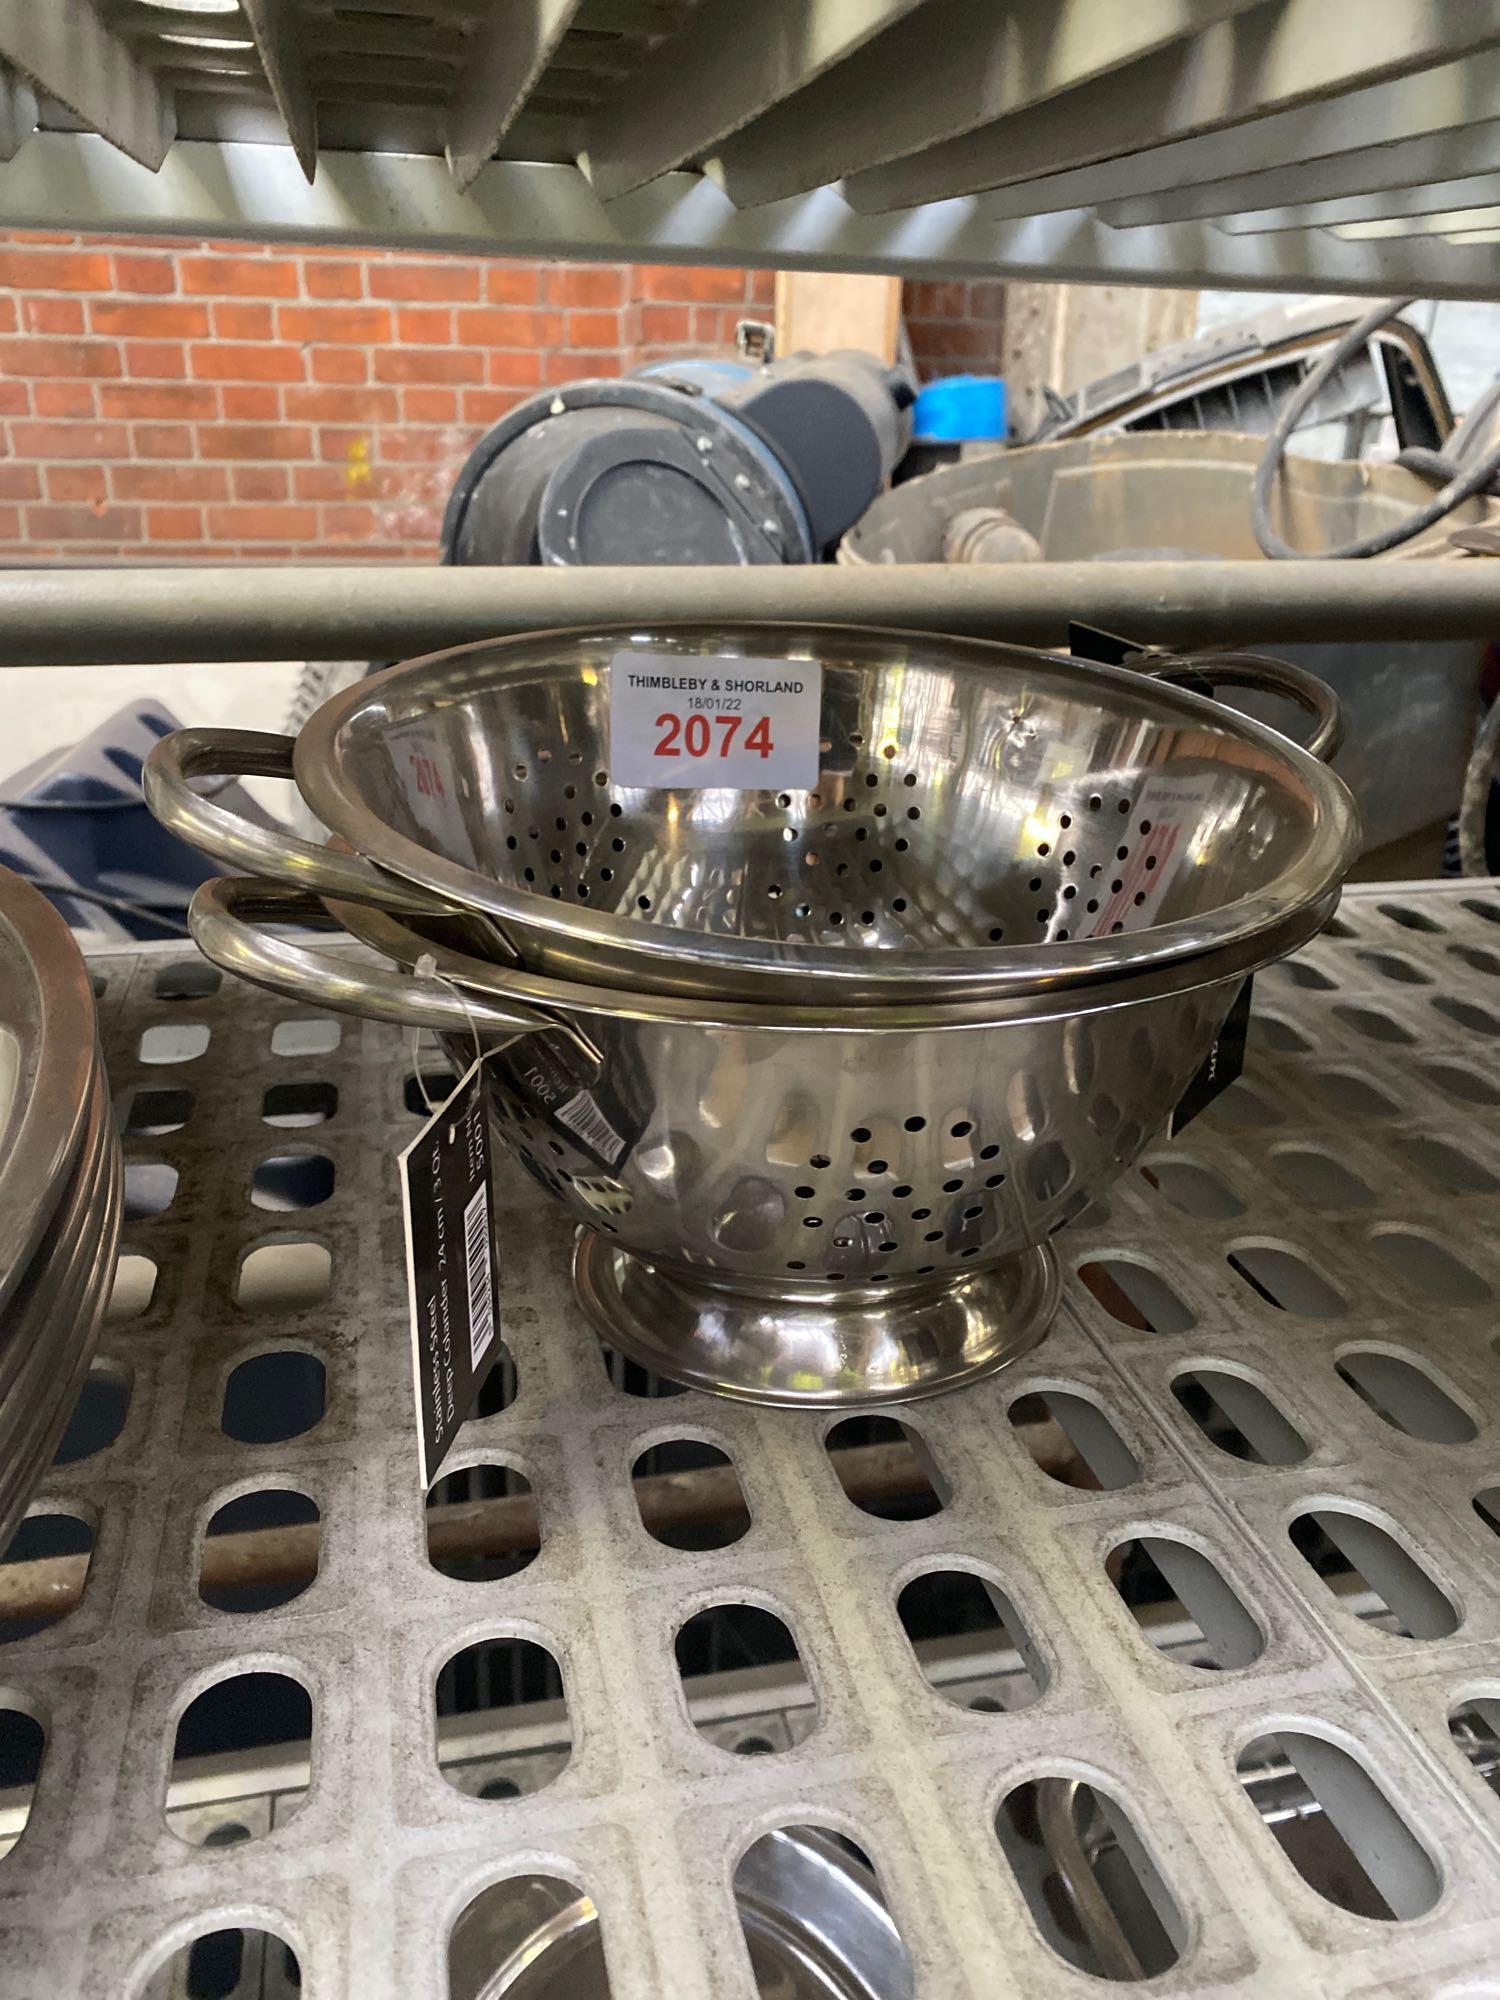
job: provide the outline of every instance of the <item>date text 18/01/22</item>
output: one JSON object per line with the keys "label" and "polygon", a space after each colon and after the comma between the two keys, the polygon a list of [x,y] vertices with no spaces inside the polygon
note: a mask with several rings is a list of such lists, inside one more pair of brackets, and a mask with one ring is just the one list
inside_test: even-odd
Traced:
{"label": "date text 18/01/22", "polygon": [[821,666],[813,661],[631,652],[615,654],[610,676],[610,777],[617,785],[680,789],[802,789],[816,784],[819,765]]}

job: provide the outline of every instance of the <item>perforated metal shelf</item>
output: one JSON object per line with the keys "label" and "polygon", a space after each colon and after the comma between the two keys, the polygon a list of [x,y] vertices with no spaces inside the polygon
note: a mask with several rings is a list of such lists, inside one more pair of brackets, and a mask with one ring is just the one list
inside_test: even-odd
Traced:
{"label": "perforated metal shelf", "polygon": [[[1467,1995],[1500,1963],[1500,1803],[1485,1772],[1500,1715],[1500,893],[1493,884],[1351,891],[1333,931],[1261,980],[1246,1078],[1058,1242],[1072,1274],[1054,1331],[1015,1373],[915,1408],[920,1441],[945,1504],[905,1523],[864,1513],[846,1498],[823,1440],[835,1420],[680,1396],[649,1401],[615,1386],[568,1290],[566,1221],[519,1175],[507,1176],[504,1332],[515,1366],[509,1407],[470,1424],[454,1464],[503,1463],[529,1480],[541,1524],[537,1557],[517,1575],[465,1582],[428,1564],[412,1417],[399,1207],[391,1156],[417,1128],[404,1094],[411,1061],[397,1032],[341,1023],[205,978],[167,946],[96,960],[110,1069],[146,1209],[178,1174],[165,1207],[128,1223],[126,1256],[144,1303],[107,1326],[102,1355],[129,1377],[127,1412],[114,1443],[57,1468],[37,1507],[75,1512],[96,1545],[82,1597],[67,1616],[0,1649],[0,1706],[32,1712],[49,1738],[29,1823],[0,1868],[0,1990],[7,2000],[141,1993],[181,1944],[243,1926],[273,1933],[295,1951],[310,2000],[445,1993],[449,1928],[497,1877],[558,1874],[598,1905],[614,2000],[743,2000],[754,1989],[731,1894],[737,1857],[771,1826],[819,1822],[845,1832],[873,1859],[924,1998],[1094,1994],[1040,1933],[994,1829],[1000,1802],[1021,1783],[1082,1779],[1125,1813],[1175,1906],[1168,1995]],[[532,1772],[551,1777],[521,1797],[467,1795],[442,1775],[432,1691],[458,1651],[512,1634],[546,1646],[561,1669],[571,1754],[555,1776],[556,1702],[537,1704]],[[312,1704],[310,1776],[295,1763],[239,1844],[189,1845],[231,1789],[214,1778],[177,1792],[165,1816],[177,1718],[211,1684],[248,1671],[290,1675]],[[818,1709],[779,1694],[772,1754],[742,1757],[693,1727],[674,1662],[674,1634],[715,1603],[773,1610],[792,1630]],[[224,1500],[268,1485],[307,1495],[322,1512],[318,1576],[268,1611],[226,1612],[197,1596],[201,1537]],[[974,1705],[937,1691],[920,1670],[896,1612],[909,1580],[933,1570],[969,1570],[1012,1606],[1020,1661],[1045,1685],[1012,1708],[1018,1659],[974,1657],[994,1694]],[[690,1437],[733,1459],[752,1520],[729,1548],[692,1553],[654,1541],[642,1528],[630,1468],[648,1446]],[[1261,1765],[1255,1801],[1235,1775],[1246,1746],[1272,1735],[1304,1739],[1300,1769],[1390,1902],[1409,1913],[1381,1920],[1333,1905],[1296,1873],[1276,1839],[1306,1803],[1281,1766]],[[275,1443],[239,1442],[220,1428],[230,1371],[259,1351],[316,1355],[327,1372],[322,1419]],[[1145,1537],[1228,1659],[1217,1672],[1155,1647],[1115,1588],[1112,1550]],[[1040,1391],[1092,1468],[1095,1486],[1059,1483],[1035,1462],[1008,1412]],[[307,1302],[252,1311],[234,1297],[243,1259],[266,1245],[316,1246],[300,1253]],[[333,1165],[333,1190],[317,1206],[266,1211],[250,1199],[268,1156],[313,1153]],[[284,1954],[248,1954],[235,1992],[283,1993]],[[1212,1378],[1216,1444],[1183,1377]]]}

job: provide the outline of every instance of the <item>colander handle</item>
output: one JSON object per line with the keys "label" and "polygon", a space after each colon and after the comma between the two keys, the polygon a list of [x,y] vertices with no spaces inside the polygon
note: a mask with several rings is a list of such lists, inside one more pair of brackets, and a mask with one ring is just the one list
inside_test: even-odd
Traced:
{"label": "colander handle", "polygon": [[294,737],[256,731],[194,727],[178,730],[155,745],[145,764],[142,782],[146,804],[159,822],[197,848],[231,867],[283,885],[410,914],[451,914],[453,906],[431,892],[399,880],[356,853],[336,851],[283,829],[259,826],[195,791],[190,781],[201,778],[260,776],[292,780]]}
{"label": "colander handle", "polygon": [[522,1003],[501,1003],[451,981],[373,964],[360,957],[324,951],[269,931],[265,925],[328,921],[320,902],[306,892],[252,878],[223,877],[204,882],[195,893],[188,912],[189,929],[203,954],[217,966],[287,998],[365,1018],[460,1035],[478,1032],[491,1047],[538,1032],[566,1034],[594,1064],[598,1052],[567,1023]]}
{"label": "colander handle", "polygon": [[1237,652],[1199,655],[1131,655],[1126,664],[1151,676],[1188,687],[1228,686],[1283,696],[1312,716],[1315,727],[1301,747],[1322,762],[1330,762],[1343,741],[1343,722],[1340,704],[1332,689],[1315,675],[1288,662],[1255,653]]}

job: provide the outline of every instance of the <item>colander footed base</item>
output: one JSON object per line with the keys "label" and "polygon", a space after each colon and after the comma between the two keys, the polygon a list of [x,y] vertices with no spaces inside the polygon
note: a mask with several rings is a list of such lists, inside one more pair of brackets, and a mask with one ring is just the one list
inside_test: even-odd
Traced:
{"label": "colander footed base", "polygon": [[1033,1246],[988,1267],[885,1286],[737,1289],[677,1267],[652,1264],[586,1227],[580,1230],[574,1256],[574,1285],[580,1304],[602,1340],[657,1375],[700,1390],[761,1404],[795,1407],[864,1407],[940,1394],[997,1371],[1037,1345],[1050,1323],[1060,1295],[1057,1262],[1049,1245]]}

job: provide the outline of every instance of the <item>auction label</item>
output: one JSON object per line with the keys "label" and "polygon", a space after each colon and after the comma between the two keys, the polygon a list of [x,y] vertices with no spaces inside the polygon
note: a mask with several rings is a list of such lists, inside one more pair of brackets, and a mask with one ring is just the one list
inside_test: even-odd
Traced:
{"label": "auction label", "polygon": [[612,659],[610,697],[610,778],[616,786],[635,787],[801,790],[815,786],[820,766],[821,664],[812,661],[621,651]]}
{"label": "auction label", "polygon": [[433,724],[414,720],[391,731],[386,740],[395,775],[417,823],[431,838],[432,850],[454,860],[474,864],[477,859],[473,837],[465,821],[449,755]]}

